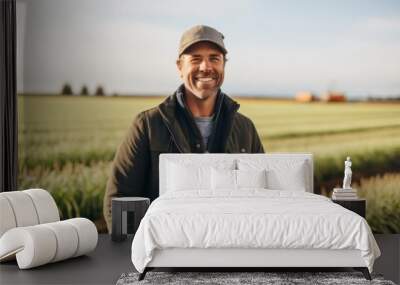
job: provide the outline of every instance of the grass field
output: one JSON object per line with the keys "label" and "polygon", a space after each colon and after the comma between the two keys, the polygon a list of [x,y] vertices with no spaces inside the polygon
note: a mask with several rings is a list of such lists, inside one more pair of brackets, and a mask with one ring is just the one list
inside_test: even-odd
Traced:
{"label": "grass field", "polygon": [[[161,102],[163,98],[89,97],[70,96],[25,96],[19,95],[19,128],[20,164],[19,187],[22,189],[30,187],[41,187],[53,192],[64,218],[78,215],[87,217],[97,221],[100,229],[103,225],[101,219],[102,198],[111,164],[115,151],[136,114]],[[236,99],[241,105],[240,112],[248,116],[254,121],[267,152],[312,152],[315,156],[315,191],[329,196],[330,189],[339,184],[343,176],[343,162],[346,156],[352,156],[354,179],[357,183],[364,179],[386,173],[400,173],[400,104],[356,103],[333,104],[319,103],[303,104],[290,101],[247,99]],[[389,229],[400,233],[400,225]]]}
{"label": "grass field", "polygon": [[400,225],[400,192],[399,188],[400,182],[400,174],[384,174],[386,175],[381,175],[368,179],[361,179],[359,185],[355,185],[355,188],[360,188],[359,195],[362,197],[367,199],[367,219],[373,231],[379,233],[399,233]]}

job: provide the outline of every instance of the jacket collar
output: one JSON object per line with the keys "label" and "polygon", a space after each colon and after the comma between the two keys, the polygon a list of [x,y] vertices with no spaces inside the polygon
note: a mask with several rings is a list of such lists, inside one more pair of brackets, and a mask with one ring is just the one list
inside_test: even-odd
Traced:
{"label": "jacket collar", "polygon": [[[191,116],[192,121],[193,119],[191,113],[188,109],[183,99],[184,93],[184,85],[182,84],[177,90],[174,94],[166,98],[158,107],[159,112],[167,128],[171,134],[173,140],[180,152],[184,153],[188,153],[192,152],[189,139],[185,136],[179,122],[176,117],[177,108],[184,108]],[[216,125],[220,119],[221,110],[224,109],[225,113],[229,113],[232,120],[234,114],[238,110],[240,105],[235,101],[225,94],[220,90],[219,90],[215,108],[215,113]]]}

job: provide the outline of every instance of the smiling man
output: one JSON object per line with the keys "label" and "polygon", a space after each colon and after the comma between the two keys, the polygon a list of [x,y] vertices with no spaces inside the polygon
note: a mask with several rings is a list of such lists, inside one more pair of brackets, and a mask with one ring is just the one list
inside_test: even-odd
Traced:
{"label": "smiling man", "polygon": [[111,232],[111,198],[119,196],[136,196],[147,197],[153,200],[159,196],[158,188],[159,184],[158,172],[159,154],[167,153],[264,153],[263,147],[254,125],[251,120],[238,112],[239,104],[222,92],[220,87],[223,85],[227,51],[224,44],[224,36],[212,27],[200,25],[191,28],[183,33],[180,43],[178,57],[176,64],[183,83],[174,94],[168,97],[158,106],[140,113],[134,120],[124,140],[117,150],[114,160],[104,199],[104,215],[107,225],[108,231]]}

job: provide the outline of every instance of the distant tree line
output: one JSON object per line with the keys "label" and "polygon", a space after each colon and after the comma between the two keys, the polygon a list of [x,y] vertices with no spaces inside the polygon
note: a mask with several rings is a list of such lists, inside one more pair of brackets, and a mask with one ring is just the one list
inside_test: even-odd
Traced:
{"label": "distant tree line", "polygon": [[[87,86],[85,85],[82,86],[80,92],[76,94],[74,92],[71,85],[69,83],[65,83],[62,87],[60,94],[63,95],[67,96],[78,95],[85,96],[89,96],[91,95]],[[104,96],[106,95],[104,89],[101,85],[98,85],[96,88],[95,92],[92,94],[95,96]]]}
{"label": "distant tree line", "polygon": [[367,99],[367,101],[376,102],[385,102],[390,101],[388,102],[397,101],[395,102],[400,101],[400,95],[396,97],[375,97],[369,96]]}

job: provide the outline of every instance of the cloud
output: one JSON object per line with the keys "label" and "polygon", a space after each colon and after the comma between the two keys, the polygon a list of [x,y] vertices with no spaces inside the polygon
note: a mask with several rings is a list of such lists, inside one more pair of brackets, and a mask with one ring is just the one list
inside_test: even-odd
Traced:
{"label": "cloud", "polygon": [[392,32],[395,31],[400,32],[400,18],[388,17],[368,17],[363,26],[365,28],[372,31],[373,30],[382,32],[383,31],[388,31]]}
{"label": "cloud", "polygon": [[332,45],[323,48],[319,47],[279,47],[263,45],[232,48],[230,59],[228,63],[226,81],[229,90],[235,92],[260,93],[260,89],[264,93],[293,93],[302,89],[311,90],[321,92],[329,88],[335,88],[352,94],[383,93],[399,94],[399,84],[400,64],[400,56],[398,52],[400,45],[380,45],[362,48],[357,44],[349,42],[342,44],[336,44],[334,40]]}
{"label": "cloud", "polygon": [[358,41],[361,43],[372,44],[377,45],[385,43],[400,43],[400,17],[368,17],[366,18],[355,21],[353,25],[343,34],[343,38],[349,41]]}

